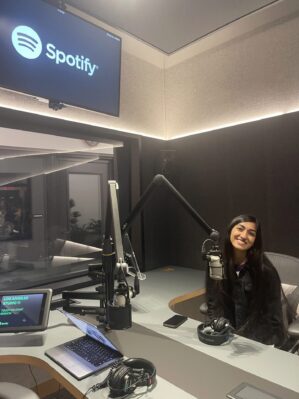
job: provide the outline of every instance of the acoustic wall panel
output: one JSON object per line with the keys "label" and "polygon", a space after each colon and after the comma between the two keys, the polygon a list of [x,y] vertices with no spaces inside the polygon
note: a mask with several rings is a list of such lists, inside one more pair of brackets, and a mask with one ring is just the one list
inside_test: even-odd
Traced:
{"label": "acoustic wall panel", "polygon": [[[215,34],[215,38],[209,37],[194,45],[188,49],[188,57],[175,63],[169,59],[168,66],[165,72],[165,96],[167,129],[165,136],[169,139],[216,129],[227,126],[290,112],[299,109],[299,71],[298,67],[299,59],[299,21],[298,12],[291,12],[290,14],[256,27],[249,31],[244,28],[246,20],[239,21],[239,33],[232,25]],[[214,40],[214,44],[208,46],[207,42]],[[215,40],[218,35],[220,40]],[[180,59],[178,54],[175,58]]]}

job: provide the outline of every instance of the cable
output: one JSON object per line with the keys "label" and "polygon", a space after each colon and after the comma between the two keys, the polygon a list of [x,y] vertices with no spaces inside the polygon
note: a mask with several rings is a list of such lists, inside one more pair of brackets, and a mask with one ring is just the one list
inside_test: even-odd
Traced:
{"label": "cable", "polygon": [[96,392],[98,390],[102,388],[106,385],[106,379],[101,383],[99,383],[95,384],[88,389],[84,394],[82,398],[83,399],[85,399],[87,394],[92,391],[92,392]]}
{"label": "cable", "polygon": [[107,386],[107,382],[110,377],[112,373],[123,361],[121,360],[117,360],[116,362],[112,364],[111,368],[106,378],[100,383],[95,384],[88,389],[84,394],[82,398],[83,399],[85,399],[87,394],[91,391],[95,392],[98,390]]}
{"label": "cable", "polygon": [[58,324],[57,324],[50,326],[47,327],[47,330],[55,328],[64,326],[65,328],[65,326],[69,327],[73,327],[75,325],[68,323],[60,323]]}
{"label": "cable", "polygon": [[58,389],[56,395],[57,395],[56,398],[57,399],[61,398],[60,397],[61,389],[61,385],[62,384],[58,383]]}
{"label": "cable", "polygon": [[205,253],[206,249],[205,247],[208,241],[209,242],[213,242],[211,243],[215,242],[211,239],[209,238],[203,241],[205,242],[202,243],[201,252],[204,253]]}
{"label": "cable", "polygon": [[33,372],[32,369],[31,365],[28,365],[29,369],[35,383],[36,392],[38,395],[39,396],[40,396],[38,386],[38,384]]}
{"label": "cable", "polygon": [[84,394],[82,398],[83,399],[85,399],[87,394],[91,391],[92,391],[92,387],[88,389]]}

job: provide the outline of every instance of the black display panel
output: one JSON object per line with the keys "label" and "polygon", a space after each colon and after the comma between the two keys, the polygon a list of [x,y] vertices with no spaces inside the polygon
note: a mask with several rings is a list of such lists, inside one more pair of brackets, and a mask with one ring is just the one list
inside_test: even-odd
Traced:
{"label": "black display panel", "polygon": [[0,0],[0,86],[13,90],[112,115],[119,116],[120,64],[121,58],[121,39],[114,35],[69,13],[56,8],[41,0]]}
{"label": "black display panel", "polygon": [[0,332],[42,331],[46,329],[48,322],[51,298],[52,296],[52,290],[48,289],[41,290],[31,290],[5,291],[0,292]]}

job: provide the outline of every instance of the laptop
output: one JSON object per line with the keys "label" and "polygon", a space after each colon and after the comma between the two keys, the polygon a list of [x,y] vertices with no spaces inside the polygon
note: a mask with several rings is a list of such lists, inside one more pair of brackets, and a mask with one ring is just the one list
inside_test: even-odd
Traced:
{"label": "laptop", "polygon": [[62,312],[69,320],[86,335],[47,350],[45,354],[67,371],[78,380],[82,380],[82,379],[108,367],[121,360],[124,357],[107,337],[93,325],[82,320],[62,310]]}

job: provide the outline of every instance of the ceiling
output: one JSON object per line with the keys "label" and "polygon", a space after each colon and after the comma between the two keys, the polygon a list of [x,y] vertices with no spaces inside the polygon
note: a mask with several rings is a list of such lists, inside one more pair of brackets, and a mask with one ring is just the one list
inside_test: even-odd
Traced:
{"label": "ceiling", "polygon": [[195,41],[227,25],[268,5],[281,0],[83,0],[65,0],[67,4],[79,9],[111,26],[122,30],[130,34],[165,53],[170,54]]}

